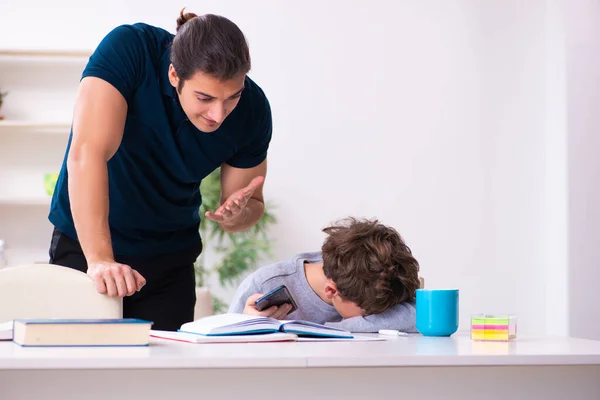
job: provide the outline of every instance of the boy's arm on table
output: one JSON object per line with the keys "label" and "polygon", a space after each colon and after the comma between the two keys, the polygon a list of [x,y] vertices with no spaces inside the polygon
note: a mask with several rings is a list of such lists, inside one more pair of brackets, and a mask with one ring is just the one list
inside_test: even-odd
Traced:
{"label": "boy's arm on table", "polygon": [[393,307],[382,313],[373,315],[353,317],[337,322],[328,322],[324,324],[328,326],[347,330],[351,332],[375,333],[382,329],[392,329],[407,332],[416,332],[416,313],[414,302],[404,302]]}
{"label": "boy's arm on table", "polygon": [[261,288],[256,283],[253,275],[251,274],[244,279],[238,288],[230,304],[228,311],[230,313],[243,313],[247,299],[251,296],[257,293],[261,293]]}

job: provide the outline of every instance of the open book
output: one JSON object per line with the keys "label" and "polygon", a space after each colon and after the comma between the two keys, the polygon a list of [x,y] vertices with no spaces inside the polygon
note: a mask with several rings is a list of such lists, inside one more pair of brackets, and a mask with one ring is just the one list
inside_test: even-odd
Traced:
{"label": "open book", "polygon": [[283,321],[271,318],[259,317],[254,317],[242,314],[227,313],[229,314],[214,315],[202,318],[195,321],[186,323],[182,325],[179,331],[183,332],[209,336],[230,335],[243,335],[260,334],[274,332],[280,332],[291,333],[301,336],[343,338],[353,338],[352,334],[347,331],[318,324],[306,321],[295,320]]}
{"label": "open book", "polygon": [[218,335],[210,336],[190,333],[179,331],[178,332],[157,330],[150,330],[150,336],[155,338],[166,339],[182,342],[195,343],[246,343],[269,342],[276,342],[297,341],[297,335],[293,334],[280,332],[260,334],[244,335]]}

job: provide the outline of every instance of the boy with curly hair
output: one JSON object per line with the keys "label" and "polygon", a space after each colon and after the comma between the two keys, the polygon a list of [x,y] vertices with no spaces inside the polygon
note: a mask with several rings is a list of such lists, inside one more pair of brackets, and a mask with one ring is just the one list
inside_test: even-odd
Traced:
{"label": "boy with curly hair", "polygon": [[[381,224],[376,220],[362,220],[348,218],[323,230],[327,235],[320,252],[298,254],[290,259],[260,268],[246,278],[239,286],[228,312],[284,319],[300,319],[357,332],[376,332],[381,329],[395,329],[408,332],[415,332],[415,296],[420,284],[418,275],[419,266],[410,249],[395,229]],[[270,308],[261,312],[254,307],[255,299],[281,285],[286,285],[299,309],[288,315],[291,305]]]}

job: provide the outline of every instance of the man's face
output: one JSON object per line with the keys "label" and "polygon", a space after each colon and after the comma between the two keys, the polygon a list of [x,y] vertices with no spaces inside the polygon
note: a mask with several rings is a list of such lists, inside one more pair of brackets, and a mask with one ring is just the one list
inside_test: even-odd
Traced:
{"label": "man's face", "polygon": [[172,85],[178,90],[179,100],[184,111],[192,124],[201,131],[208,133],[213,132],[219,128],[227,116],[234,110],[238,103],[244,87],[245,73],[226,81],[223,81],[201,72],[197,72],[189,79],[185,81],[180,86],[180,81],[172,65],[169,67],[169,79]]}

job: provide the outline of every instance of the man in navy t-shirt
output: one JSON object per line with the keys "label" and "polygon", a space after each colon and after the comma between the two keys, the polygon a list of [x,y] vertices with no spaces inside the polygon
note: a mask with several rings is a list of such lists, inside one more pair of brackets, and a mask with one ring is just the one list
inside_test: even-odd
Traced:
{"label": "man in navy t-shirt", "polygon": [[213,15],[198,16],[182,11],[175,35],[156,27],[140,23],[116,27],[102,40],[85,67],[75,105],[73,123],[65,157],[48,218],[55,227],[50,247],[50,262],[86,272],[94,280],[98,292],[124,297],[124,316],[154,321],[154,329],[175,330],[193,318],[195,299],[195,277],[193,264],[203,248],[199,233],[200,181],[217,168],[221,168],[221,207],[206,213],[205,217],[219,222],[225,231],[234,232],[250,228],[262,217],[264,210],[262,188],[266,172],[266,159],[272,131],[270,104],[261,88],[247,76],[251,64],[247,43],[240,29],[226,18]]}

